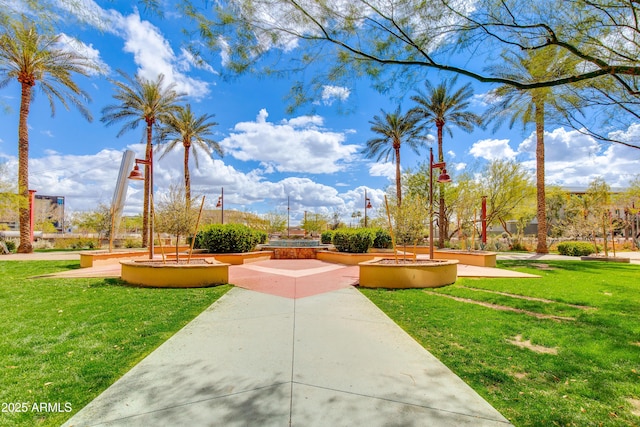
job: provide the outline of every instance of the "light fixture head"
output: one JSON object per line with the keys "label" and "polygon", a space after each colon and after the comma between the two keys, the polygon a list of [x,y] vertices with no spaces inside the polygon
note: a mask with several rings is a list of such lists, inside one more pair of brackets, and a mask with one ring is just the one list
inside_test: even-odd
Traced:
{"label": "light fixture head", "polygon": [[144,180],[145,178],[143,174],[140,170],[137,164],[136,164],[128,177],[128,179],[135,180]]}
{"label": "light fixture head", "polygon": [[447,174],[446,169],[442,169],[442,171],[437,180],[440,183],[446,183],[451,182],[451,179],[449,175]]}

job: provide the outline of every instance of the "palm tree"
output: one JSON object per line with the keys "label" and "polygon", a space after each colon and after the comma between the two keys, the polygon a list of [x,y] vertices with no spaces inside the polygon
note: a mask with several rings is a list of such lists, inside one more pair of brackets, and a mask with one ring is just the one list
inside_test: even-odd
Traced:
{"label": "palm tree", "polygon": [[176,113],[167,117],[167,121],[159,131],[158,141],[167,141],[160,158],[162,158],[181,144],[184,149],[184,171],[185,193],[187,204],[191,199],[191,191],[189,167],[189,162],[190,152],[193,152],[196,167],[200,166],[199,165],[197,153],[198,149],[205,151],[210,157],[215,151],[221,158],[223,155],[223,151],[219,143],[208,137],[212,134],[212,128],[219,124],[211,120],[215,115],[206,114],[199,116],[195,116],[191,109],[191,105],[187,104],[185,107],[181,107]]}
{"label": "palm tree", "polygon": [[377,115],[368,123],[372,124],[371,130],[381,136],[367,140],[366,146],[361,152],[368,158],[372,158],[377,156],[376,161],[380,161],[383,157],[385,162],[391,157],[395,160],[397,206],[401,206],[402,198],[401,181],[400,152],[401,146],[406,145],[413,149],[417,154],[419,148],[424,146],[425,138],[422,134],[424,128],[419,124],[420,118],[418,115],[411,113],[402,114],[399,106],[393,113],[387,113],[381,109],[382,116]]}
{"label": "palm tree", "polygon": [[[418,90],[418,94],[410,98],[418,104],[412,111],[423,119],[426,123],[432,122],[437,126],[438,162],[444,162],[443,143],[443,135],[445,130],[452,137],[451,124],[471,133],[475,126],[479,126],[483,123],[481,117],[467,110],[473,91],[469,82],[454,92],[454,88],[457,78],[441,82],[438,86],[434,87],[429,81],[425,81],[425,92]],[[448,226],[446,222],[444,192],[444,186],[440,183],[439,190],[439,214],[438,218],[439,234],[438,246],[442,248],[448,231]]]}
{"label": "palm tree", "polygon": [[[103,108],[101,121],[109,125],[124,122],[122,127],[117,136],[119,137],[130,130],[136,129],[141,122],[145,122],[146,146],[146,159],[150,158],[152,154],[153,136],[153,128],[161,123],[168,122],[172,114],[178,112],[180,108],[178,104],[182,99],[184,95],[175,91],[175,83],[164,85],[164,74],[159,74],[155,80],[148,80],[138,75],[132,78],[122,71],[118,71],[125,81],[110,80],[116,86],[117,92],[112,96],[120,103],[109,105]],[[143,229],[142,242],[145,247],[153,237],[148,235],[150,180],[146,179],[144,184]],[[149,172],[149,166],[145,164],[145,177]]]}
{"label": "palm tree", "polygon": [[[18,192],[22,200],[29,200],[29,173],[28,169],[29,151],[28,117],[34,89],[37,85],[49,100],[52,115],[56,114],[54,100],[59,100],[67,110],[70,103],[77,107],[81,114],[91,122],[91,114],[83,104],[91,99],[72,79],[74,73],[86,76],[99,68],[91,60],[73,51],[61,49],[58,44],[59,36],[39,32],[35,24],[23,17],[22,21],[7,23],[0,37],[0,88],[7,86],[12,81],[17,80],[21,86],[21,91],[18,134]],[[29,209],[27,203],[21,203],[19,211],[20,235],[20,243],[17,251],[21,253],[32,252]]]}
{"label": "palm tree", "polygon": [[[535,125],[536,139],[536,148],[535,152],[536,162],[537,219],[538,223],[536,252],[541,254],[548,253],[547,240],[547,227],[545,177],[545,153],[544,140],[545,120],[549,110],[562,115],[567,111],[574,110],[580,111],[579,99],[568,91],[560,92],[561,89],[543,88],[527,90],[520,90],[508,85],[504,85],[497,88],[494,93],[498,102],[487,111],[486,116],[489,120],[496,120],[496,129],[507,117],[511,128],[518,120],[525,126],[532,123]],[[559,73],[569,72],[576,67],[576,61],[571,61],[564,57],[558,49],[548,48],[540,51],[530,52],[524,56],[503,56],[505,66],[497,71],[504,76],[518,76],[532,83],[547,79]]]}

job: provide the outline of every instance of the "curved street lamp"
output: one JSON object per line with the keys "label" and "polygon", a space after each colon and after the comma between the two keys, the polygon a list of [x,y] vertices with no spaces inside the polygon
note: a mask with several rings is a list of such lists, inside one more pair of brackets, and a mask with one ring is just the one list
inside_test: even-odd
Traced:
{"label": "curved street lamp", "polygon": [[216,208],[221,208],[221,224],[224,224],[224,189],[222,186],[221,190],[221,194],[218,199],[216,206]]}
{"label": "curved street lamp", "polygon": [[[149,181],[149,202],[148,200],[149,211],[144,213],[148,218],[149,259],[154,259],[154,241],[153,234],[154,230],[153,211],[153,156],[152,149],[149,153],[149,157],[143,160],[139,159],[135,159],[135,165],[128,177],[129,179],[136,180]],[[142,164],[148,167],[148,175],[142,173],[137,164]]]}
{"label": "curved street lamp", "polygon": [[434,259],[434,244],[433,235],[434,231],[433,222],[433,169],[436,168],[440,170],[440,174],[437,180],[438,183],[442,183],[451,182],[451,178],[446,171],[446,162],[434,163],[433,148],[430,148],[429,180],[429,222],[430,226],[429,239],[429,251],[430,259]]}
{"label": "curved street lamp", "polygon": [[371,209],[372,207],[371,202],[369,197],[367,197],[367,191],[365,187],[364,200],[364,227],[367,228],[368,226],[367,213],[367,209]]}

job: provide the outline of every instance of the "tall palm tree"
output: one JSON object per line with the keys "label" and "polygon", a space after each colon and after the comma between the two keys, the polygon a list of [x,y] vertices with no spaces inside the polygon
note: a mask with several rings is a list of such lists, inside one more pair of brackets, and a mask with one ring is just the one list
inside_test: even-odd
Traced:
{"label": "tall palm tree", "polygon": [[[125,81],[110,80],[116,87],[116,93],[112,96],[120,103],[109,105],[103,108],[101,121],[109,125],[124,122],[122,127],[117,136],[119,137],[130,130],[136,129],[141,122],[145,123],[146,147],[146,159],[150,158],[152,154],[153,140],[153,128],[161,123],[168,122],[172,114],[180,110],[178,103],[182,101],[184,95],[175,91],[175,83],[164,85],[164,74],[159,74],[155,80],[149,80],[137,75],[133,78],[122,71],[118,71]],[[143,233],[142,238],[143,246],[146,246],[153,237],[148,235],[150,180],[146,179],[144,186],[143,221]],[[149,165],[145,165],[145,176],[149,175]]]}
{"label": "tall palm tree", "polygon": [[[508,117],[510,128],[518,121],[524,125],[535,124],[536,142],[535,154],[536,160],[537,218],[538,224],[536,253],[548,253],[547,240],[547,225],[545,179],[545,150],[544,141],[545,121],[550,112],[563,116],[569,111],[580,111],[579,98],[569,91],[564,91],[560,88],[543,88],[527,90],[520,90],[508,85],[504,85],[497,88],[494,93],[498,102],[487,111],[486,116],[489,120],[496,120],[496,128]],[[548,48],[540,51],[530,52],[522,56],[503,56],[504,66],[496,72],[504,76],[518,76],[532,83],[550,78],[561,73],[568,73],[578,65],[575,60],[568,60],[557,48]]]}
{"label": "tall palm tree", "polygon": [[[475,126],[482,125],[482,118],[474,113],[467,110],[473,91],[469,83],[454,91],[457,78],[443,81],[435,87],[429,81],[425,81],[425,92],[418,90],[418,94],[410,98],[418,104],[412,111],[417,114],[427,123],[433,122],[437,128],[438,162],[444,162],[443,143],[443,135],[445,130],[452,137],[452,125],[458,127],[467,132],[471,132]],[[439,189],[439,214],[438,218],[439,234],[438,246],[443,247],[448,228],[445,212],[444,187],[441,183]]]}
{"label": "tall palm tree", "polygon": [[419,123],[421,118],[417,115],[410,112],[403,115],[399,106],[393,113],[388,113],[381,109],[382,116],[376,115],[369,123],[372,125],[371,130],[381,136],[367,140],[365,148],[361,152],[368,158],[372,158],[377,156],[376,161],[380,161],[383,157],[386,163],[391,156],[395,161],[397,206],[400,207],[402,202],[401,179],[400,154],[401,146],[406,145],[419,154],[419,148],[424,146],[425,140],[423,133],[423,126]]}
{"label": "tall palm tree", "polygon": [[[84,117],[91,121],[91,116],[84,103],[90,100],[89,95],[72,80],[74,73],[87,76],[98,67],[91,60],[73,51],[63,49],[58,45],[59,36],[40,32],[36,25],[24,18],[19,22],[10,22],[6,24],[0,38],[0,88],[7,86],[12,81],[17,80],[21,87],[18,133],[18,192],[22,200],[29,200],[29,174],[28,170],[29,148],[28,119],[34,88],[38,88],[48,98],[52,114],[56,114],[54,100],[58,100],[67,110],[70,103],[76,107]],[[25,253],[32,252],[29,208],[26,203],[22,203],[19,210],[20,238],[18,252]]]}
{"label": "tall palm tree", "polygon": [[204,114],[198,117],[192,112],[190,104],[186,104],[186,106],[179,108],[176,113],[169,116],[158,134],[158,141],[166,141],[161,159],[181,144],[184,149],[184,171],[185,193],[187,204],[191,199],[191,190],[189,164],[190,152],[193,152],[196,167],[199,167],[198,157],[197,153],[199,149],[205,152],[210,156],[215,153],[222,157],[224,153],[219,143],[209,137],[212,135],[212,128],[219,124],[210,120],[215,116],[212,114]]}

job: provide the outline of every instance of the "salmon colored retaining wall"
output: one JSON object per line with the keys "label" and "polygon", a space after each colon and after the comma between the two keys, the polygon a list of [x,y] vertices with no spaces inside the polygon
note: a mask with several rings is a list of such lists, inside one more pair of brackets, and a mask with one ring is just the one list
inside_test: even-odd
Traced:
{"label": "salmon colored retaining wall", "polygon": [[273,252],[271,251],[257,251],[253,252],[241,253],[217,254],[207,254],[214,257],[217,261],[234,265],[239,265],[247,263],[268,260],[272,258]]}
{"label": "salmon colored retaining wall", "polygon": [[378,263],[382,258],[377,258],[373,260],[359,263],[359,284],[361,287],[376,288],[397,288],[401,289],[412,288],[431,288],[440,287],[452,284],[457,280],[457,260],[452,260],[440,261],[435,259],[433,263],[425,264],[421,263],[415,264],[382,264]]}
{"label": "salmon colored retaining wall", "polygon": [[148,287],[187,288],[205,287],[229,283],[228,270],[229,264],[206,260],[206,263],[190,264],[165,264],[160,261],[149,262],[121,261],[121,277],[125,282],[139,286]]}
{"label": "salmon colored retaining wall", "polygon": [[[329,251],[318,251],[316,254],[316,259],[327,262],[344,264],[349,265],[358,265],[359,263],[372,260],[376,258],[386,258],[393,257],[393,254],[385,253],[377,253],[373,252],[365,253],[352,253]],[[399,255],[400,258],[403,255]]]}

